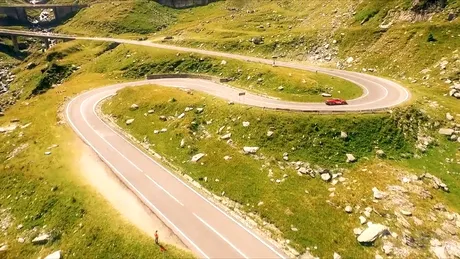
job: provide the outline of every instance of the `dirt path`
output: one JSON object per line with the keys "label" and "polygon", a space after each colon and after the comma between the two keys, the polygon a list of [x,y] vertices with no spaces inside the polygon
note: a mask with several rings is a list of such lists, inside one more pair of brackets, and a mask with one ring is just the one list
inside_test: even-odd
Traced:
{"label": "dirt path", "polygon": [[141,230],[153,238],[156,229],[158,230],[161,241],[174,245],[185,250],[189,250],[173,232],[154,214],[139,200],[137,196],[128,189],[104,163],[99,158],[95,152],[86,145],[78,138],[75,142],[76,149],[80,151],[78,155],[78,164],[81,170],[81,174],[111,205],[127,220]]}

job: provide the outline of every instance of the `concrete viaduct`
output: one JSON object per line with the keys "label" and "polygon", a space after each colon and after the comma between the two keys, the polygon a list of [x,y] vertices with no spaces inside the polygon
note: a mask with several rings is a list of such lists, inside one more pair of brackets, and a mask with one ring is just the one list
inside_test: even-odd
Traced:
{"label": "concrete viaduct", "polygon": [[66,35],[53,34],[51,33],[47,34],[31,32],[19,31],[3,29],[0,29],[0,36],[11,37],[13,44],[15,52],[19,52],[18,36],[19,37],[33,37],[41,39],[44,41],[46,48],[49,48],[49,40],[51,39],[62,40],[67,41],[76,39],[75,37]]}
{"label": "concrete viaduct", "polygon": [[27,23],[29,22],[27,14],[27,9],[52,9],[54,13],[56,21],[60,21],[65,19],[69,17],[73,13],[77,12],[81,9],[87,7],[87,5],[82,5],[48,4],[38,4],[36,5],[18,5],[0,6],[0,14],[3,14],[10,18],[20,21],[22,23]]}

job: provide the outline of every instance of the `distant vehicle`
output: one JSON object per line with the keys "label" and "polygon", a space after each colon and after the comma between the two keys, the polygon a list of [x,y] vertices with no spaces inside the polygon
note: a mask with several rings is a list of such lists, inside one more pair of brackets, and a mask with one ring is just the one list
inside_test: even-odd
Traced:
{"label": "distant vehicle", "polygon": [[348,104],[345,100],[337,98],[332,98],[334,99],[329,99],[325,101],[326,105],[346,105]]}

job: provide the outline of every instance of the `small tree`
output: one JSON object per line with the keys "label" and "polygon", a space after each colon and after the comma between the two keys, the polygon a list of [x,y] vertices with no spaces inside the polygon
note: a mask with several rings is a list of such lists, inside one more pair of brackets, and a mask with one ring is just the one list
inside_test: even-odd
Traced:
{"label": "small tree", "polygon": [[434,37],[432,33],[430,33],[427,40],[429,42],[436,42],[437,41]]}

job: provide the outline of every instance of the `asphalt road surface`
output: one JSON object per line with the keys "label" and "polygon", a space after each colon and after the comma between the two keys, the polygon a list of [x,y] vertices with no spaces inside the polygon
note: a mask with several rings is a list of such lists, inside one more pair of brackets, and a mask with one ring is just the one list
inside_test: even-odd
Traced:
{"label": "asphalt road surface", "polygon": [[[285,254],[266,239],[256,233],[209,201],[177,176],[148,156],[100,118],[96,110],[98,103],[123,88],[151,84],[192,89],[199,91],[237,103],[266,108],[305,111],[334,111],[345,112],[378,110],[396,106],[408,100],[411,96],[405,88],[389,80],[368,75],[338,70],[312,67],[294,63],[276,62],[280,66],[319,72],[343,78],[359,85],[364,91],[364,96],[350,101],[348,106],[327,106],[321,103],[300,103],[277,100],[248,93],[243,97],[239,95],[243,90],[200,79],[181,79],[177,78],[148,80],[118,84],[95,89],[84,93],[74,98],[66,107],[66,116],[74,131],[81,137],[136,195],[170,227],[197,256],[204,258],[286,258]],[[157,44],[149,42],[107,38],[74,37],[75,39],[117,42],[190,52],[260,63],[271,64],[271,60],[224,53]]]}

